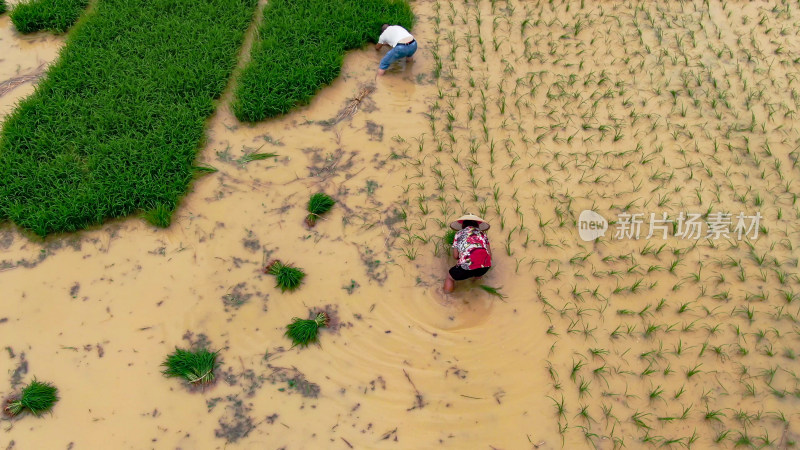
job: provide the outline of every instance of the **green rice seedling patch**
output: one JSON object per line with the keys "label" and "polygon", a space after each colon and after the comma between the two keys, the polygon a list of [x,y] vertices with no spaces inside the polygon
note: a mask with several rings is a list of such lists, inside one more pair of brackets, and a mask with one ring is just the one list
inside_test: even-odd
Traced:
{"label": "green rice seedling patch", "polygon": [[320,327],[327,327],[329,320],[328,315],[324,312],[319,312],[314,319],[301,319],[297,317],[293,318],[291,323],[287,325],[285,335],[289,337],[293,342],[292,347],[296,346],[307,347],[309,344],[317,341],[317,335]]}
{"label": "green rice seedling patch", "polygon": [[55,232],[72,231],[139,211],[147,211],[148,220],[163,227],[196,173],[193,165],[198,147],[203,141],[205,119],[214,111],[214,100],[221,94],[236,62],[237,53],[256,6],[256,0],[214,0],[199,3],[186,0],[150,1],[109,0],[100,2],[70,35],[58,61],[51,67],[34,94],[22,102],[6,120],[0,138],[0,220],[10,220],[42,236]]}
{"label": "green rice seedling patch", "polygon": [[24,411],[28,411],[34,415],[39,416],[44,413],[50,411],[54,405],[58,401],[57,388],[50,383],[46,382],[41,382],[35,379],[23,389],[19,397],[11,398],[6,401],[5,412],[11,416],[16,416]]}
{"label": "green rice seedling patch", "polygon": [[165,368],[162,372],[166,377],[175,377],[182,378],[193,385],[200,385],[212,383],[215,378],[215,370],[219,367],[220,363],[217,358],[218,352],[212,352],[204,348],[193,350],[186,350],[178,348],[168,356],[162,364]]}
{"label": "green rice seedling patch", "polygon": [[[88,0],[31,0],[19,4],[13,8],[10,14],[11,20],[18,31],[25,34],[40,31],[51,31],[57,33],[64,33],[76,22],[88,5]],[[0,14],[5,10],[5,3],[0,8]]]}
{"label": "green rice seedling patch", "polygon": [[336,202],[333,198],[324,193],[315,193],[310,198],[307,207],[309,213],[306,219],[306,222],[309,227],[313,227],[316,223],[318,217],[323,214],[327,213],[334,205]]}
{"label": "green rice seedling patch", "polygon": [[288,291],[292,291],[298,288],[306,274],[303,270],[284,263],[278,260],[273,260],[264,268],[264,272],[275,276],[276,280],[276,287],[280,288],[282,292]]}
{"label": "green rice seedling patch", "polygon": [[330,83],[339,75],[345,51],[361,47],[369,42],[374,42],[380,34],[381,25],[385,23],[398,24],[410,29],[415,18],[406,0],[350,0],[331,2],[323,0],[273,0],[268,3],[264,10],[264,20],[259,30],[259,37],[251,53],[251,60],[244,70],[238,82],[233,109],[239,120],[251,122],[286,113],[297,105],[308,103],[320,88]]}
{"label": "green rice seedling patch", "polygon": [[0,14],[4,14],[7,10],[7,4],[5,0],[0,0]]}

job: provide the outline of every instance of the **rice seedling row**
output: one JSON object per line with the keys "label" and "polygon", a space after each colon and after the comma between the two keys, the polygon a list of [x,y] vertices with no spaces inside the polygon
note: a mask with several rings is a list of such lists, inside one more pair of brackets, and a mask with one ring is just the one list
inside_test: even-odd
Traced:
{"label": "rice seedling row", "polygon": [[[791,253],[798,242],[790,221],[799,217],[796,188],[798,131],[793,119],[800,100],[794,85],[798,68],[788,49],[800,49],[796,31],[785,23],[799,12],[793,5],[749,6],[687,2],[665,4],[577,2],[436,1],[429,21],[435,33],[430,42],[437,91],[427,105],[428,130],[399,140],[406,176],[404,208],[408,211],[400,251],[419,263],[439,267],[449,251],[445,235],[449,221],[467,211],[489,218],[496,270],[515,273],[514,282],[535,287],[532,298],[509,296],[508,302],[534,301],[540,305],[550,349],[542,365],[552,383],[545,395],[530,400],[554,405],[550,428],[566,448],[613,443],[613,447],[672,446],[698,447],[775,445],[787,428],[792,403],[800,396],[795,366],[800,282],[797,259]],[[734,216],[740,212],[763,215],[757,238],[693,236],[678,228],[677,217],[691,213],[704,223],[723,213]],[[606,237],[583,243],[577,236],[578,213],[589,208],[611,221]],[[615,237],[618,218],[641,213],[644,220],[638,237]],[[672,221],[663,229],[648,237],[651,220],[666,217]]]}

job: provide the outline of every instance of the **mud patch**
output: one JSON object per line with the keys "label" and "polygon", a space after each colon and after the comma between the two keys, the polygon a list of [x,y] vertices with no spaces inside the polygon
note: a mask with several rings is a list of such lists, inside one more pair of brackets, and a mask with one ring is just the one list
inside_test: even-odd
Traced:
{"label": "mud patch", "polygon": [[182,337],[189,345],[189,349],[193,351],[204,349],[212,350],[210,341],[206,335],[202,333],[195,334],[187,330]]}
{"label": "mud patch", "polygon": [[308,148],[301,150],[309,157],[310,165],[308,166],[309,176],[326,180],[334,176],[339,173],[348,172],[354,167],[357,154],[355,151],[346,152],[340,148],[331,152],[321,148]]}
{"label": "mud patch", "polygon": [[225,311],[227,312],[231,309],[237,309],[249,301],[249,300],[254,294],[247,291],[247,283],[241,282],[233,287],[229,292],[222,296],[222,300],[225,307]]}
{"label": "mud patch", "polygon": [[320,394],[320,386],[307,380],[304,374],[294,367],[291,368],[279,367],[268,364],[268,367],[273,370],[265,379],[273,384],[281,384],[286,383],[286,385],[278,388],[279,391],[286,392],[290,394],[297,393],[307,398],[318,398]]}
{"label": "mud patch", "polygon": [[382,125],[368,120],[366,123],[366,129],[369,136],[369,141],[375,141],[382,142],[384,135],[384,126]]}
{"label": "mud patch", "polygon": [[14,240],[14,234],[10,231],[4,231],[0,233],[0,249],[5,250],[9,248],[13,244]]}
{"label": "mud patch", "polygon": [[[227,404],[225,409],[226,414],[221,417],[218,422],[219,426],[215,431],[216,438],[223,438],[230,443],[235,442],[247,436],[257,426],[253,419],[248,415],[253,407],[249,404],[245,404],[237,395],[230,395],[225,398]],[[210,410],[214,406],[209,406]]]}
{"label": "mud patch", "polygon": [[[21,384],[24,377],[28,372],[28,362],[26,359],[24,352],[20,352],[19,356],[19,360],[15,369],[11,372],[10,383],[12,389],[16,389]],[[13,350],[8,346],[7,349],[13,360],[14,357],[13,354]]]}
{"label": "mud patch", "polygon": [[388,279],[388,273],[385,266],[386,262],[378,258],[376,253],[370,248],[365,246],[363,247],[357,246],[362,262],[366,269],[367,276],[371,279],[382,285]]}
{"label": "mud patch", "polygon": [[251,230],[248,230],[248,233],[246,237],[242,239],[242,245],[251,252],[255,252],[261,249],[260,241]]}

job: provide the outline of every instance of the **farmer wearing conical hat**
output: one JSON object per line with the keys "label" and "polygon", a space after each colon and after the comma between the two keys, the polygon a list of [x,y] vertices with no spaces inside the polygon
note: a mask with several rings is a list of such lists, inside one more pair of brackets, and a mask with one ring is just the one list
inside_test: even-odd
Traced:
{"label": "farmer wearing conical hat", "polygon": [[490,225],[477,215],[467,214],[450,223],[451,228],[457,230],[452,247],[452,256],[458,260],[457,264],[450,269],[444,284],[444,292],[451,293],[455,287],[455,281],[465,280],[473,277],[478,278],[484,275],[491,268],[491,250],[485,231],[489,229]]}
{"label": "farmer wearing conical hat", "polygon": [[382,27],[382,32],[375,47],[376,50],[380,50],[384,46],[388,46],[392,47],[382,59],[379,66],[378,75],[383,75],[393,62],[405,58],[409,62],[413,61],[413,56],[417,49],[417,44],[414,37],[404,27],[397,25],[384,24]]}

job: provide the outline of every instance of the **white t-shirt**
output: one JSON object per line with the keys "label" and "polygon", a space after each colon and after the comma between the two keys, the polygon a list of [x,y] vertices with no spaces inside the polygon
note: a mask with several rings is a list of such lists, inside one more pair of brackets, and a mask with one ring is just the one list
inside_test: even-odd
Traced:
{"label": "white t-shirt", "polygon": [[402,27],[397,25],[393,25],[386,28],[386,30],[381,34],[379,38],[378,43],[383,44],[387,44],[394,48],[397,45],[399,41],[409,37],[413,39],[413,37],[407,30]]}

